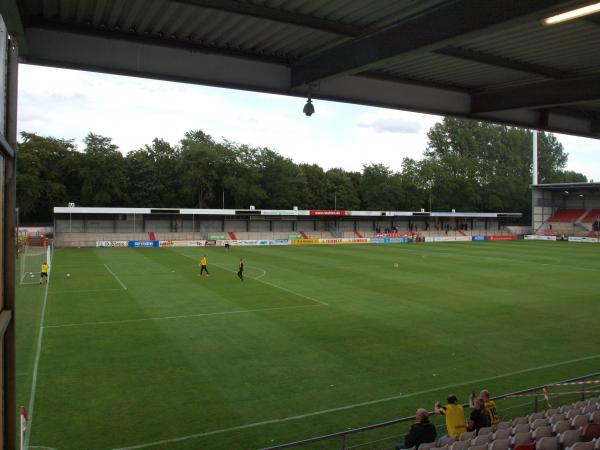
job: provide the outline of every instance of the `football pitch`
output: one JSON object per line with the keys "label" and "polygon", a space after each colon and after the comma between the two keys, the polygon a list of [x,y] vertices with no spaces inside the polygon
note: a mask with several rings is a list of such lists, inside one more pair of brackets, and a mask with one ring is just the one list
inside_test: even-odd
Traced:
{"label": "football pitch", "polygon": [[[412,415],[417,407],[429,407],[453,392],[464,402],[469,392],[487,388],[495,395],[600,370],[600,245],[521,241],[380,245],[234,247],[228,252],[223,248],[55,249],[49,286],[19,285],[17,293],[18,403],[31,407],[29,446],[52,449],[254,449]],[[211,277],[198,277],[198,260],[206,253]],[[235,276],[240,256],[245,261],[245,282]]]}

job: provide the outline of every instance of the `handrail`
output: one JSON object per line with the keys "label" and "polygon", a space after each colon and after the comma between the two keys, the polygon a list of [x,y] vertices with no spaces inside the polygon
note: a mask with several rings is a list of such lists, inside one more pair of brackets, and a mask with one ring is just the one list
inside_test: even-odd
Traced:
{"label": "handrail", "polygon": [[[287,443],[260,449],[261,450],[281,450],[289,448],[297,447],[321,441],[327,441],[340,438],[345,442],[346,436],[358,433],[372,430],[410,421],[415,420],[417,416],[413,416],[405,417],[375,424],[343,431]],[[600,372],[595,372],[582,376],[554,382],[501,395],[489,398],[492,400],[498,400],[506,398],[513,395],[518,395],[541,390],[548,385],[559,383],[565,383],[583,380],[591,377],[600,376]],[[463,408],[469,405],[464,403]]]}

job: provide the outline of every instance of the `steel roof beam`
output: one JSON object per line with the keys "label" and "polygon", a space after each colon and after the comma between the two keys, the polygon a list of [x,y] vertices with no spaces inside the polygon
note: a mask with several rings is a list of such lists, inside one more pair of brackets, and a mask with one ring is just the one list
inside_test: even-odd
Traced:
{"label": "steel roof beam", "polygon": [[444,45],[448,40],[491,27],[532,14],[543,12],[552,12],[561,6],[582,3],[565,0],[498,0],[481,2],[481,0],[454,0],[443,3],[429,10],[383,29],[341,44],[309,57],[301,59],[292,66],[291,87],[315,83],[328,78],[360,72],[381,61],[409,52]]}
{"label": "steel roof beam", "polygon": [[19,53],[27,53],[27,43],[24,30],[23,21],[23,13],[16,0],[5,0],[0,3],[0,12],[6,25],[9,34],[17,40],[19,47]]}
{"label": "steel roof beam", "polygon": [[533,109],[546,108],[554,106],[582,103],[600,100],[600,76],[591,76],[593,77],[575,78],[566,80],[534,83],[526,85],[491,91],[476,93],[472,93],[471,112],[475,114],[497,111],[519,109]]}
{"label": "steel roof beam", "polygon": [[352,37],[356,37],[362,34],[366,31],[370,31],[357,26],[307,15],[290,12],[282,9],[264,6],[233,0],[170,0],[174,3],[178,3],[212,9],[236,14],[250,16],[275,22],[291,24],[298,26],[332,33]]}
{"label": "steel roof beam", "polygon": [[567,73],[563,71],[539,65],[516,60],[488,53],[470,49],[463,47],[451,45],[434,51],[436,53],[455,58],[488,65],[505,68],[522,72],[539,75],[554,79],[564,79],[570,77]]}

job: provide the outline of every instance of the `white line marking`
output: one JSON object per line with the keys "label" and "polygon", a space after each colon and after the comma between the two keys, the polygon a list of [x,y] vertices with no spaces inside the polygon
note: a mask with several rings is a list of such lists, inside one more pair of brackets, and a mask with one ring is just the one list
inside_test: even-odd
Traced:
{"label": "white line marking", "polygon": [[[29,415],[29,422],[25,433],[23,446],[27,449],[28,447],[33,420],[38,371],[41,353],[43,337],[45,316],[48,295],[48,291],[51,275],[52,277],[52,271],[50,271],[46,282],[41,314],[40,323],[37,346],[33,370],[31,389],[28,409]],[[53,267],[53,260],[54,252],[52,252],[50,263],[50,267]]]}
{"label": "white line marking", "polygon": [[125,290],[127,290],[127,288],[124,284],[117,276],[109,267],[107,264],[103,264],[105,267],[113,276],[122,287]]}
{"label": "white line marking", "polygon": [[163,316],[144,318],[128,319],[109,321],[86,322],[48,325],[43,328],[57,328],[72,327],[94,325],[102,325],[128,323],[136,322],[180,319],[202,317],[223,315],[240,314],[264,311],[283,310],[287,309],[300,308],[317,307],[322,305],[302,305],[278,307],[262,308],[243,310],[226,311],[222,312],[206,313],[193,314],[189,315],[169,316]]}
{"label": "white line marking", "polygon": [[562,365],[594,359],[599,358],[600,354],[588,356],[576,359],[549,364],[484,378],[432,388],[407,394],[400,395],[353,404],[334,408],[311,412],[305,414],[247,424],[216,430],[157,441],[126,447],[120,447],[112,450],[131,450],[150,447],[189,440],[202,437],[266,425],[303,419],[309,417],[381,403],[393,400],[403,399],[420,395],[483,382],[521,374],[538,370],[556,367]]}
{"label": "white line marking", "polygon": [[[292,294],[312,301],[324,306],[329,306],[328,304],[322,301],[300,293],[294,291],[290,289],[279,286],[267,281],[263,280],[259,278],[254,278],[254,280],[259,282],[276,288],[287,292]],[[213,263],[216,266],[233,273],[237,272],[219,264]]]}
{"label": "white line marking", "polygon": [[51,447],[41,446],[30,446],[27,448],[32,449],[39,449],[54,450],[58,450],[56,449]]}
{"label": "white line marking", "polygon": [[254,277],[255,280],[258,280],[263,277],[266,276],[267,272],[267,271],[257,266],[253,266],[250,268],[254,268],[261,271],[262,273],[263,274],[256,276],[258,277]]}
{"label": "white line marking", "polygon": [[105,292],[110,291],[120,291],[124,289],[118,288],[108,288],[106,289],[101,289],[79,290],[54,290],[53,289],[52,294],[67,294],[71,293],[75,294],[84,293]]}
{"label": "white line marking", "polygon": [[[328,304],[320,300],[314,298],[294,291],[290,289],[279,286],[267,281],[263,280],[259,278],[252,278],[256,281],[276,288],[287,292],[297,296],[303,298],[310,300],[324,306],[329,306]],[[230,269],[225,266],[218,264],[214,263],[212,264],[222,269],[234,273],[238,273],[234,270]],[[197,261],[196,257],[185,254],[179,253],[181,256],[189,258]]]}

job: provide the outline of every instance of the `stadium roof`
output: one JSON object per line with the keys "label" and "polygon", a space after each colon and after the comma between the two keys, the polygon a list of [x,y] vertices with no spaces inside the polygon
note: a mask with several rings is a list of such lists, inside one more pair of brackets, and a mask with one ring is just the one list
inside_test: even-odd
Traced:
{"label": "stadium roof", "polygon": [[0,8],[11,34],[17,38],[22,62],[306,97],[310,88],[313,97],[369,105],[478,119],[591,137],[600,137],[600,14],[551,26],[542,25],[541,18],[590,2],[577,0],[329,0],[4,0]]}
{"label": "stadium roof", "polygon": [[236,215],[241,216],[312,216],[312,218],[325,217],[398,217],[402,216],[429,217],[488,218],[507,217],[521,217],[522,213],[498,213],[458,212],[420,212],[398,211],[357,211],[335,210],[293,210],[225,209],[188,209],[166,208],[136,208],[114,207],[54,207],[54,214],[106,214],[110,215],[119,214],[158,214],[232,216]]}
{"label": "stadium roof", "polygon": [[543,184],[531,185],[532,189],[536,189],[554,191],[562,191],[568,194],[570,191],[577,192],[595,192],[600,191],[600,182],[577,182],[573,183],[555,183]]}

